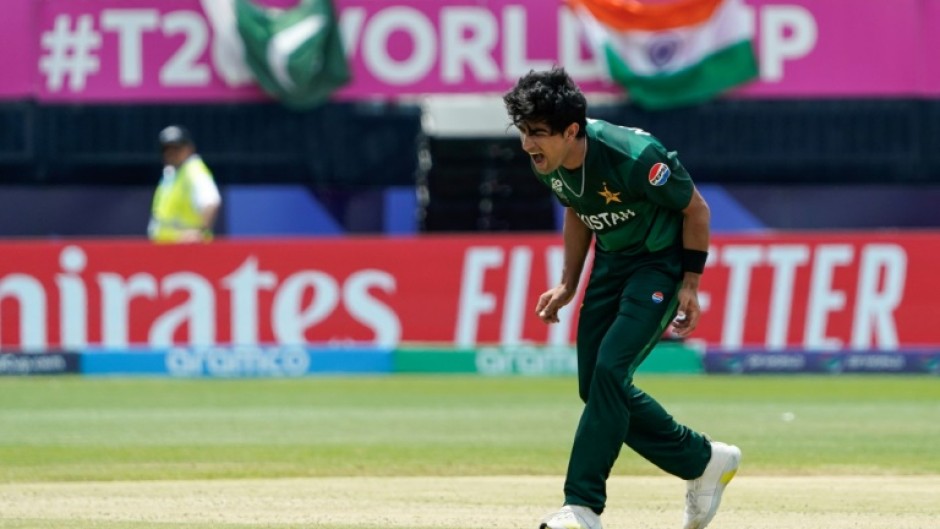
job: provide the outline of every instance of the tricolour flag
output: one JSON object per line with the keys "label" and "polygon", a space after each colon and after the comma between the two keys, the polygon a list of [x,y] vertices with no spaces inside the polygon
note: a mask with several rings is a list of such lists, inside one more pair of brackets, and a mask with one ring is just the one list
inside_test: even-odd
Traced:
{"label": "tricolour flag", "polygon": [[343,49],[332,0],[300,0],[295,8],[284,10],[260,7],[251,0],[235,0],[235,17],[238,31],[243,40],[245,60],[260,86],[268,93],[288,106],[299,108],[307,108],[323,103],[335,90],[350,81],[350,71]]}
{"label": "tricolour flag", "polygon": [[667,3],[643,3],[637,0],[566,0],[578,15],[596,52],[606,60],[610,77],[623,86],[637,104],[654,110],[706,101],[727,90],[756,78],[758,69],[752,43],[754,34],[753,21],[742,0],[679,0]]}

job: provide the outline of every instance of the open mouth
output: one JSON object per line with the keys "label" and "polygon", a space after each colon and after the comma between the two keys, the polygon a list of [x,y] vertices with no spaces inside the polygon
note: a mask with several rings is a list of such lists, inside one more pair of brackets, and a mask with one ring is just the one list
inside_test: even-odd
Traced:
{"label": "open mouth", "polygon": [[542,167],[544,165],[545,161],[545,157],[543,154],[537,153],[539,154],[532,154],[530,155],[533,163],[538,167]]}

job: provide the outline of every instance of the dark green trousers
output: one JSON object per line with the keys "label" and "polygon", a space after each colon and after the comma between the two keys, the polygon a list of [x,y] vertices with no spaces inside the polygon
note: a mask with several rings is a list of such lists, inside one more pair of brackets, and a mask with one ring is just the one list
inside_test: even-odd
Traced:
{"label": "dark green trousers", "polygon": [[659,340],[678,308],[677,292],[681,279],[679,253],[673,250],[641,257],[628,257],[596,250],[593,268],[579,316],[577,340],[579,391],[585,405],[575,436],[564,489],[567,504],[586,505],[601,514],[606,504],[606,481],[624,443],[637,453],[668,473],[684,479],[695,479],[702,474],[710,456],[711,446],[704,436],[676,422],[658,402],[635,386],[633,380],[635,371]]}

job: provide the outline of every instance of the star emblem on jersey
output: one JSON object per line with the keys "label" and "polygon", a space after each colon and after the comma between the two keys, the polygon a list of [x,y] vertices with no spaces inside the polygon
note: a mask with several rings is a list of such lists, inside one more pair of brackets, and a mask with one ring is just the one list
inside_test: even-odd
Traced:
{"label": "star emblem on jersey", "polygon": [[605,198],[605,204],[609,204],[613,202],[621,203],[619,196],[622,193],[618,192],[612,192],[607,188],[606,181],[603,184],[604,190],[597,193]]}

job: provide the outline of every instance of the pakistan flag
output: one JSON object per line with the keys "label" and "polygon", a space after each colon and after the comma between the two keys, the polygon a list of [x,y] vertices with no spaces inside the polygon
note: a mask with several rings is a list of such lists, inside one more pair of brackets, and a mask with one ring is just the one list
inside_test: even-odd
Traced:
{"label": "pakistan flag", "polygon": [[263,90],[289,107],[301,109],[315,106],[325,101],[332,93],[350,80],[350,72],[344,53],[332,0],[302,0],[293,8],[285,10],[261,7],[249,0],[235,0],[235,15],[238,31],[244,43],[245,60]]}

